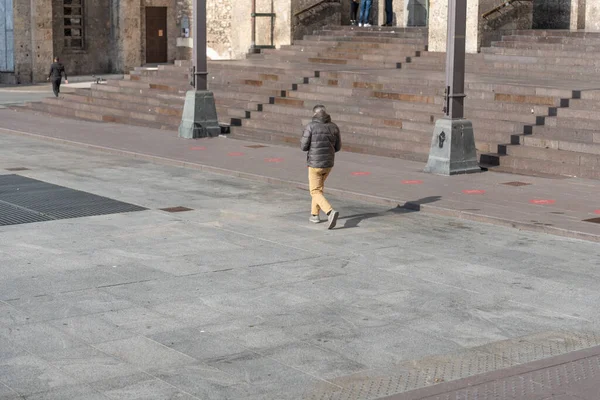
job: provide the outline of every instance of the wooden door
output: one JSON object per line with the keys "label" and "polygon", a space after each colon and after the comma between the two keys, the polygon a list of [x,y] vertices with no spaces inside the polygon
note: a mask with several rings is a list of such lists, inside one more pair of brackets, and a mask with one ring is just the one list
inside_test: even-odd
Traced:
{"label": "wooden door", "polygon": [[167,17],[167,7],[146,7],[146,63],[166,63],[168,60]]}

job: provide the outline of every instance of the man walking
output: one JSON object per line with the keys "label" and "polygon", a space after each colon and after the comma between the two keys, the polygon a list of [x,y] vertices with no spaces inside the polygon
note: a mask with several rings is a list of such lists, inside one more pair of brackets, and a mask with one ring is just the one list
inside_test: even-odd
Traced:
{"label": "man walking", "polygon": [[393,0],[385,0],[385,6],[386,22],[383,26],[391,27],[393,23]]}
{"label": "man walking", "polygon": [[66,72],[64,66],[60,62],[59,58],[55,57],[49,73],[48,80],[52,81],[53,92],[57,98],[60,92],[60,87],[63,73],[65,78],[65,83],[68,84],[68,80]]}
{"label": "man walking", "polygon": [[323,105],[318,105],[313,108],[313,120],[305,127],[301,143],[301,150],[307,152],[307,161],[309,176],[309,185],[312,202],[310,222],[315,223],[321,222],[319,214],[321,210],[327,214],[328,229],[333,229],[336,225],[339,213],[334,210],[323,194],[324,184],[334,165],[335,153],[341,150],[341,136],[338,126],[332,122]]}

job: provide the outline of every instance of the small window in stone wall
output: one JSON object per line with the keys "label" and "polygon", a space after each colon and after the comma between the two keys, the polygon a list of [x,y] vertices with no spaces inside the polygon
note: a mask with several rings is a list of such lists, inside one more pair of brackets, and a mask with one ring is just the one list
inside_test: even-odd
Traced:
{"label": "small window in stone wall", "polygon": [[66,49],[84,49],[83,11],[83,0],[63,0],[64,22],[64,45]]}

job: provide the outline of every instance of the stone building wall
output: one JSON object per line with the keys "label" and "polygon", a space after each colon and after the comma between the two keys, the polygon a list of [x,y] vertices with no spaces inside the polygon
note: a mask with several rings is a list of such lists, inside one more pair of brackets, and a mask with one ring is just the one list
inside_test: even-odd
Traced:
{"label": "stone building wall", "polygon": [[210,59],[227,59],[232,58],[233,53],[232,44],[232,34],[231,36],[232,22],[233,0],[209,0],[207,3],[207,49]]}
{"label": "stone building wall", "polygon": [[15,76],[18,83],[30,83],[33,79],[33,71],[32,64],[33,54],[32,41],[31,16],[31,4],[30,0],[13,0],[14,38]]}
{"label": "stone building wall", "polygon": [[111,47],[110,38],[110,5],[109,0],[102,0],[84,1],[83,16],[84,45],[82,49],[73,49],[65,48],[64,22],[65,18],[63,0],[52,0],[53,31],[53,53],[60,58],[66,69],[68,74],[75,75],[83,75],[108,72],[113,68],[113,61],[110,53],[105,50]]}
{"label": "stone building wall", "polygon": [[38,0],[34,2],[30,0],[15,0],[13,4],[14,17],[15,57],[15,75],[20,83],[27,83],[45,80],[48,74],[48,69],[53,57],[53,37],[52,14],[52,0]]}

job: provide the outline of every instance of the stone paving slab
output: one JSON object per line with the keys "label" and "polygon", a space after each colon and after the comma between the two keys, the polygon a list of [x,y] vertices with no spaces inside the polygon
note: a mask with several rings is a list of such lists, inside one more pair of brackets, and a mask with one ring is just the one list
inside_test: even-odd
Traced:
{"label": "stone paving slab", "polygon": [[[13,135],[1,135],[0,174],[15,174],[5,169],[25,164],[29,169],[17,172],[24,176],[142,206],[146,211],[0,227],[0,399],[62,399],[293,399],[370,400],[600,345],[598,250],[596,243],[482,224],[332,196],[332,200],[344,213],[333,231],[307,222],[309,197],[304,190],[186,168],[176,167]],[[192,211],[171,214],[162,208],[185,206]]]}
{"label": "stone paving slab", "polygon": [[[342,152],[337,158],[336,167],[328,183],[328,192],[348,198],[393,206],[398,205],[426,212],[558,235],[600,242],[600,224],[583,221],[600,217],[600,182],[572,177],[537,177],[488,172],[463,176],[444,177],[425,174],[421,163],[381,157]],[[0,131],[6,134],[22,135],[85,147],[170,165],[182,166],[288,186],[306,188],[306,170],[304,166],[304,155],[298,148],[274,146],[252,148],[256,143],[220,138],[191,141],[177,138],[175,133],[119,125],[77,121],[3,110],[0,115]],[[509,181],[527,184],[522,186],[509,186]],[[302,127],[298,126],[299,138]]]}

